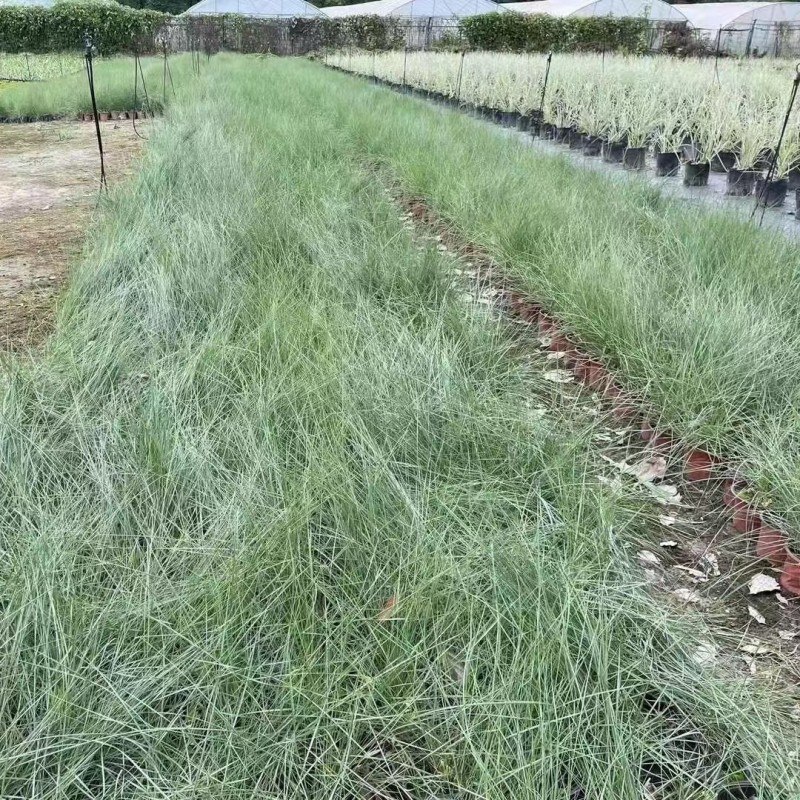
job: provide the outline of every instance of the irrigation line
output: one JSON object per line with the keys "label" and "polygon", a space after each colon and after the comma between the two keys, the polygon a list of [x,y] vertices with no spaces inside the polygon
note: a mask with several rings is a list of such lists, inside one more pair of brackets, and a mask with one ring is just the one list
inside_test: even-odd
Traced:
{"label": "irrigation line", "polygon": [[100,160],[100,191],[107,188],[107,183],[105,169],[104,152],[101,131],[99,123],[99,117],[96,100],[93,69],[92,43],[90,37],[86,36],[85,64],[91,100]]}
{"label": "irrigation line", "polygon": [[145,101],[149,109],[149,100],[139,57],[138,51],[135,51],[134,58],[134,91],[132,117],[132,123],[134,132],[138,138],[146,141],[150,138],[143,136],[138,130],[136,126],[136,119],[138,112],[138,86],[139,76],[141,75],[143,90],[145,97]]}
{"label": "irrigation line", "polygon": [[800,81],[800,62],[796,66],[796,73],[793,82],[788,105],[777,144],[773,152],[769,167],[761,187],[761,191],[757,193],[756,202],[751,212],[750,220],[752,220],[759,205],[761,205],[761,213],[759,221],[759,227],[762,226],[765,212],[767,206],[765,200],[768,195],[769,186],[774,176],[780,151],[788,123],[796,98]]}

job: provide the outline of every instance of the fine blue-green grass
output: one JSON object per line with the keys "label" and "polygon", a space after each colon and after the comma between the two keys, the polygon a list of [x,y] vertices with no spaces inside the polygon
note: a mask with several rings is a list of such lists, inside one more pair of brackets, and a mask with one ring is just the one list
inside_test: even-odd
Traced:
{"label": "fine blue-green grass", "polygon": [[[724,662],[700,665],[694,656],[707,631],[646,591],[628,553],[644,522],[636,506],[597,485],[591,448],[592,426],[530,411],[550,394],[505,330],[452,286],[447,256],[412,242],[378,175],[361,162],[383,125],[387,138],[410,134],[413,106],[303,63],[219,56],[179,96],[150,140],[138,178],[108,199],[62,304],[56,331],[40,353],[4,362],[0,447],[0,796],[7,798],[215,798],[495,798],[639,800],[653,787],[666,800],[711,800],[724,787],[748,778],[764,800],[797,798],[796,728],[767,686],[737,679]],[[426,185],[428,155],[420,150],[408,177]],[[422,129],[435,131],[469,131],[431,116]]]}
{"label": "fine blue-green grass", "polygon": [[[418,193],[464,237],[485,247],[520,286],[552,310],[620,374],[626,385],[647,400],[662,424],[690,444],[703,445],[734,460],[756,483],[762,498],[800,530],[800,319],[796,299],[800,286],[800,251],[794,241],[718,212],[705,212],[666,198],[644,181],[620,184],[549,155],[538,153],[481,122],[339,73],[328,73],[320,64],[289,65],[274,63],[276,76],[287,70],[302,76],[303,86],[325,79],[330,95],[318,108],[344,136],[352,157],[381,163],[398,177],[409,193]],[[799,550],[800,535],[792,534]]]}

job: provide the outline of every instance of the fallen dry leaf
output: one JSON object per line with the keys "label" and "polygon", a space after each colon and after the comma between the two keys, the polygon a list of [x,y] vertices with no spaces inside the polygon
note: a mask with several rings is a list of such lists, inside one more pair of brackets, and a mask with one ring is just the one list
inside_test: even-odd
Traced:
{"label": "fallen dry leaf", "polygon": [[765,624],[766,620],[764,616],[758,612],[758,610],[753,607],[748,605],[748,614],[759,624]]}
{"label": "fallen dry leaf", "polygon": [[689,567],[682,565],[675,565],[675,569],[685,572],[690,575],[699,582],[703,582],[707,581],[707,575],[703,572],[694,568]]}
{"label": "fallen dry leaf", "polygon": [[648,483],[664,477],[666,473],[667,462],[662,456],[658,456],[641,460],[630,468],[631,472],[637,480],[644,483]]}
{"label": "fallen dry leaf", "polygon": [[783,606],[788,607],[789,603],[788,599],[783,596],[782,594],[777,594],[776,599],[779,604]]}
{"label": "fallen dry leaf", "polygon": [[717,648],[712,642],[702,642],[696,649],[692,657],[695,662],[701,666],[712,666],[716,660],[717,654]]}
{"label": "fallen dry leaf", "polygon": [[741,656],[742,661],[743,661],[748,665],[751,675],[756,675],[757,672],[756,659],[749,656]]}
{"label": "fallen dry leaf", "polygon": [[650,483],[645,483],[648,489],[655,500],[662,505],[680,505],[682,498],[680,494],[674,486],[663,484],[657,485]]}
{"label": "fallen dry leaf", "polygon": [[392,618],[394,610],[397,605],[397,599],[395,595],[392,595],[386,602],[383,607],[378,616],[378,621],[385,622]]}
{"label": "fallen dry leaf", "polygon": [[717,556],[710,552],[706,552],[701,557],[700,561],[704,571],[708,575],[715,576],[715,577],[720,575],[720,571]]}
{"label": "fallen dry leaf", "polygon": [[792,640],[797,636],[797,632],[793,631],[789,631],[779,630],[778,635],[781,639],[786,640]]}
{"label": "fallen dry leaf", "polygon": [[763,593],[774,592],[778,591],[780,587],[777,581],[771,576],[762,573],[758,573],[752,577],[748,585],[750,594],[755,595]]}
{"label": "fallen dry leaf", "polygon": [[672,591],[673,594],[685,602],[690,603],[698,603],[701,601],[701,597],[697,593],[690,589],[682,587]]}
{"label": "fallen dry leaf", "polygon": [[655,565],[660,565],[661,563],[660,559],[655,554],[650,551],[644,550],[640,550],[637,554],[638,559],[644,563]]}
{"label": "fallen dry leaf", "polygon": [[660,542],[660,546],[666,548],[673,548],[678,546],[678,542],[674,540],[668,540]]}
{"label": "fallen dry leaf", "polygon": [[739,647],[740,651],[753,655],[764,655],[772,652],[769,648],[757,642],[756,643],[743,645]]}
{"label": "fallen dry leaf", "polygon": [[544,379],[550,382],[565,384],[572,383],[574,380],[574,376],[566,370],[560,369],[546,371],[542,374]]}
{"label": "fallen dry leaf", "polygon": [[679,521],[676,517],[669,515],[661,515],[658,522],[666,527],[671,527]]}

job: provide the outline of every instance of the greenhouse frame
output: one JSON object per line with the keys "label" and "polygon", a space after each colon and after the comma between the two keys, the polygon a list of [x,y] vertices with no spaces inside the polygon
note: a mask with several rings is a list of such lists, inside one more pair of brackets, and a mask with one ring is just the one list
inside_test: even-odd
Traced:
{"label": "greenhouse frame", "polygon": [[320,9],[304,0],[202,0],[183,12],[180,16],[214,16],[230,14],[237,14],[252,18],[297,18],[326,17]]}
{"label": "greenhouse frame", "polygon": [[504,3],[503,7],[507,10],[527,14],[542,14],[558,17],[630,17],[643,18],[660,22],[686,22],[686,16],[681,12],[682,7],[674,6],[660,0],[537,0],[533,2]]}
{"label": "greenhouse frame", "polygon": [[375,16],[399,18],[436,19],[453,19],[503,11],[503,7],[491,0],[373,0],[373,2],[340,6],[329,6],[323,10],[329,17],[336,18],[352,16]]}
{"label": "greenhouse frame", "polygon": [[734,55],[778,55],[797,52],[800,45],[800,2],[725,2],[721,3],[706,3],[682,6],[683,11],[692,28],[722,53]]}

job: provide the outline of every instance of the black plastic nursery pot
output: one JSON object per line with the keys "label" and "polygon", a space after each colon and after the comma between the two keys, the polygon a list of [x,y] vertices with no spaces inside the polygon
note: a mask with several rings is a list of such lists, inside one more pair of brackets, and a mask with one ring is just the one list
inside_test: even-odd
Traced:
{"label": "black plastic nursery pot", "polygon": [[645,168],[646,151],[646,147],[629,147],[625,149],[623,157],[623,168],[630,170],[641,170]]}
{"label": "black plastic nursery pot", "polygon": [[542,122],[544,123],[540,123],[539,130],[541,138],[551,140],[555,140],[556,131],[556,127],[550,123]]}
{"label": "black plastic nursery pot", "polygon": [[660,152],[655,155],[655,174],[659,177],[669,177],[676,176],[680,170],[680,159],[678,153],[674,152]]}
{"label": "black plastic nursery pot", "polygon": [[610,142],[604,141],[602,145],[602,160],[608,163],[622,163],[623,161],[626,148],[626,143],[622,142]]}
{"label": "black plastic nursery pot", "polygon": [[800,169],[794,168],[787,173],[788,187],[790,191],[800,188]]}
{"label": "black plastic nursery pot", "polygon": [[761,173],[756,170],[740,170],[732,168],[727,171],[727,178],[726,195],[731,196],[750,196],[753,192],[756,180],[760,177]]}
{"label": "black plastic nursery pot", "polygon": [[524,132],[529,132],[531,128],[531,123],[532,121],[530,115],[519,114],[517,121],[517,130]]}
{"label": "black plastic nursery pot", "polygon": [[583,137],[581,132],[576,128],[572,127],[568,136],[568,142],[570,150],[578,150],[582,149],[582,141]]}
{"label": "black plastic nursery pot", "polygon": [[571,127],[554,126],[554,134],[553,139],[558,143],[568,143],[571,131]]}
{"label": "black plastic nursery pot", "polygon": [[788,189],[788,179],[782,178],[768,181],[766,178],[758,178],[755,183],[755,192],[759,206],[770,207],[778,207],[784,204]]}
{"label": "black plastic nursery pot", "polygon": [[503,112],[502,119],[502,123],[504,127],[516,127],[518,122],[519,116],[519,112],[509,111]]}
{"label": "black plastic nursery pot", "polygon": [[582,138],[582,151],[585,156],[599,156],[602,148],[602,140],[600,137],[585,135]]}
{"label": "black plastic nursery pot", "polygon": [[795,190],[795,218],[800,220],[800,188]]}
{"label": "black plastic nursery pot", "polygon": [[710,164],[710,168],[712,172],[723,173],[727,173],[734,169],[736,164],[736,154],[731,151],[721,151],[712,157]]}
{"label": "black plastic nursery pot", "polygon": [[695,162],[689,161],[684,164],[683,185],[697,187],[701,186],[707,186],[710,172],[710,162]]}

